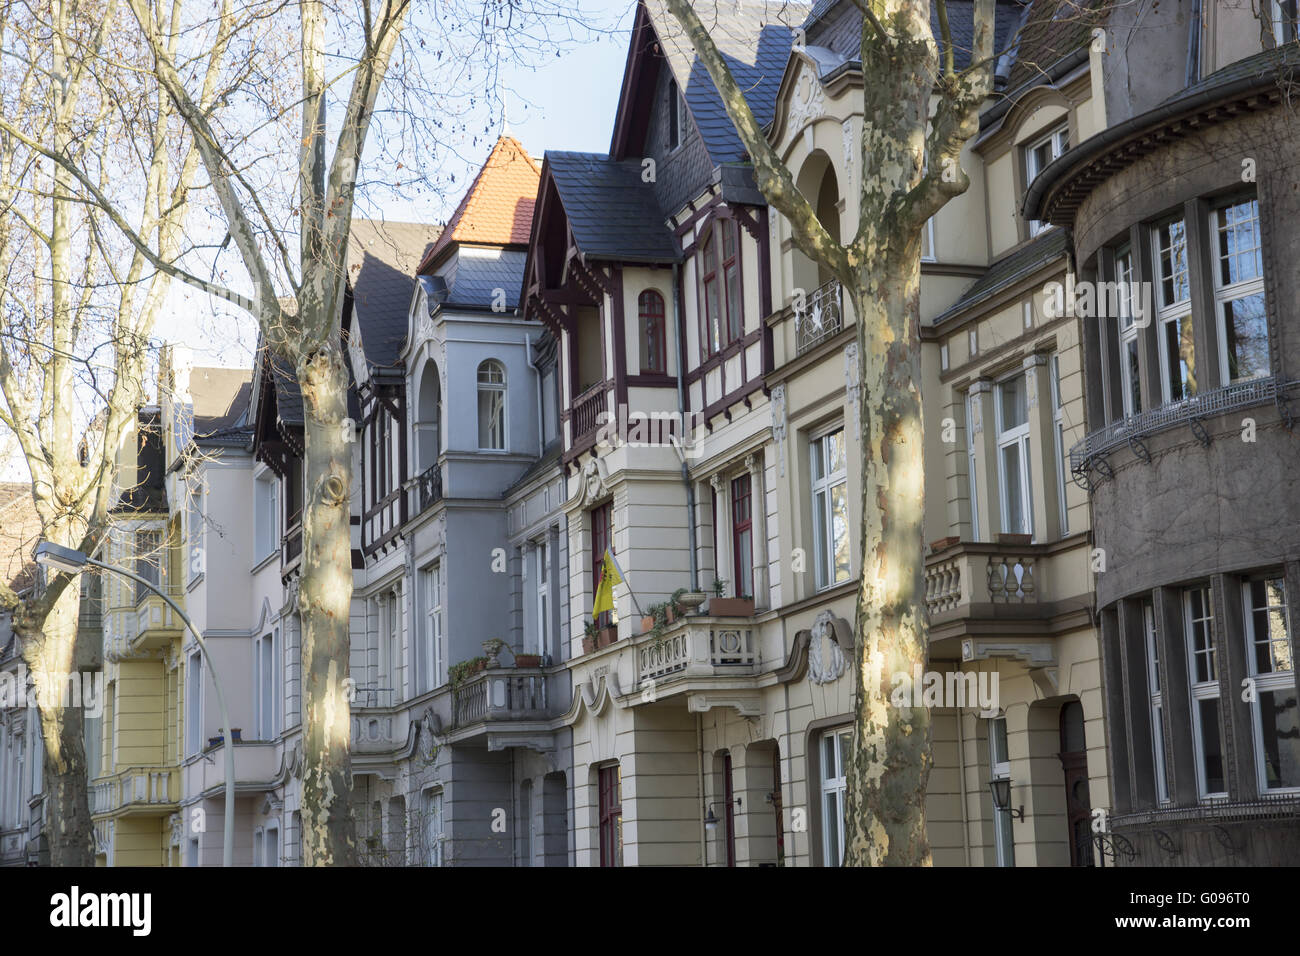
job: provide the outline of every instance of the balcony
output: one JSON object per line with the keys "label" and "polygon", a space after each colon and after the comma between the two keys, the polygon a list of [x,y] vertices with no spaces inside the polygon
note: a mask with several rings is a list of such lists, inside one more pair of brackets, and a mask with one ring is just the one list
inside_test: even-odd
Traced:
{"label": "balcony", "polygon": [[751,628],[727,626],[727,622],[696,619],[687,619],[683,625],[657,640],[652,636],[644,634],[635,650],[639,687],[654,686],[685,679],[747,676],[756,674],[760,661],[755,632]]}
{"label": "balcony", "polygon": [[423,472],[414,479],[414,514],[420,514],[443,499],[443,487],[441,466],[436,464]]}
{"label": "balcony", "polygon": [[[162,596],[147,590],[138,597],[134,608],[135,620],[135,634],[130,643],[132,651],[156,650],[165,647],[172,641],[182,636],[185,624]],[[169,597],[176,601],[181,595],[181,588],[170,584],[163,584],[158,587]]]}
{"label": "balcony", "polygon": [[1289,393],[1300,385],[1300,381],[1287,381],[1274,376],[1245,381],[1202,392],[1180,401],[1159,406],[1115,421],[1089,434],[1070,449],[1070,465],[1076,484],[1090,492],[1098,480],[1094,475],[1104,479],[1114,475],[1106,457],[1117,450],[1128,446],[1138,458],[1149,462],[1152,458],[1143,440],[1159,432],[1186,424],[1196,439],[1207,447],[1210,439],[1203,424],[1204,420],[1243,409],[1272,403],[1276,405],[1283,420],[1289,422],[1292,416],[1287,407]]}
{"label": "balcony", "polygon": [[457,729],[484,722],[542,720],[548,717],[548,693],[546,675],[540,668],[496,668],[475,674],[453,690],[452,713],[453,727]]}
{"label": "balcony", "polygon": [[180,787],[179,770],[174,767],[155,766],[127,768],[110,776],[98,778],[91,784],[90,807],[92,815],[159,815],[175,811],[180,803]]}
{"label": "balcony", "polygon": [[570,460],[593,446],[601,423],[601,415],[608,412],[606,398],[608,388],[606,382],[600,382],[589,387],[571,400],[569,412],[570,436],[570,448],[566,458]]}
{"label": "balcony", "polygon": [[839,280],[832,279],[814,291],[806,300],[802,309],[797,308],[793,310],[795,322],[795,345],[796,355],[802,354],[841,330],[843,326],[842,289]]}
{"label": "balcony", "polygon": [[[252,785],[270,786],[278,769],[280,745],[273,741],[235,742],[233,749],[235,776],[238,786],[242,788]],[[200,759],[187,760],[183,769],[185,793],[189,795],[200,794],[212,796],[223,792],[225,783],[225,767],[224,742],[205,749]]]}

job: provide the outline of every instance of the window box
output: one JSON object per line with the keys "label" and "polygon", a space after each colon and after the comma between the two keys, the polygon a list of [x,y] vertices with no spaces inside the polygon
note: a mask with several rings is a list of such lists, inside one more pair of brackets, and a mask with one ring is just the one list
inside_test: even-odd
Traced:
{"label": "window box", "polygon": [[535,668],[540,666],[541,659],[541,655],[537,654],[516,654],[514,660],[516,668]]}
{"label": "window box", "polygon": [[708,612],[711,616],[720,617],[752,617],[754,612],[754,600],[750,598],[732,598],[712,597],[709,602]]}

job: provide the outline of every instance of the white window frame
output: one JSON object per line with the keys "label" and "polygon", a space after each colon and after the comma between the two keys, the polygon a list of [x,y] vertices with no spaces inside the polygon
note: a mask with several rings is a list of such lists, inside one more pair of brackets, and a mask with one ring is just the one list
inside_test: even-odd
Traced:
{"label": "white window frame", "polygon": [[[1010,780],[1009,731],[1005,717],[988,718],[987,730],[991,780]],[[1010,813],[995,808],[993,812],[994,834],[994,845],[997,867],[1015,867],[1013,820]],[[999,745],[999,739],[1005,746],[1005,750]],[[1000,727],[1001,733],[1000,739],[997,732]]]}
{"label": "white window frame", "polygon": [[420,808],[422,816],[420,830],[421,848],[421,857],[425,867],[440,867],[444,865],[443,846],[445,840],[443,798],[442,788],[432,787],[422,790]]}
{"label": "white window frame", "polygon": [[[1178,403],[1196,392],[1191,388],[1188,396],[1174,396],[1171,389],[1170,376],[1173,361],[1181,362],[1181,355],[1171,356],[1168,340],[1169,326],[1173,325],[1181,340],[1182,322],[1192,323],[1191,285],[1192,280],[1186,221],[1179,217],[1159,223],[1151,232],[1155,289],[1156,325],[1158,332],[1157,350],[1159,358],[1162,397],[1165,405]],[[1165,278],[1173,279],[1176,293],[1180,273],[1186,286],[1187,298],[1165,300]],[[1181,241],[1171,236],[1168,248],[1162,244],[1162,232],[1179,225],[1183,227]],[[1162,258],[1167,249],[1171,260],[1171,274],[1166,276]],[[1174,257],[1180,245],[1182,250],[1183,268],[1178,268]],[[1193,363],[1197,360],[1193,344]]]}
{"label": "white window frame", "polygon": [[[843,764],[841,742],[844,738],[848,738],[848,750],[852,747],[852,724],[826,730],[818,739],[819,757],[822,862],[825,867],[842,867],[845,844],[845,813],[847,790],[846,769]],[[829,739],[834,741],[832,748],[833,766],[827,766],[825,741]],[[837,810],[834,821],[830,821],[827,809],[828,797],[833,797]],[[833,831],[837,837],[838,859],[831,861],[832,849],[829,839]]]}
{"label": "white window frame", "polygon": [[[508,377],[504,362],[495,358],[488,358],[479,363],[476,373],[476,418],[478,451],[505,453],[509,450],[508,393]],[[498,443],[482,445],[483,431],[483,398],[485,394],[495,397],[497,412],[496,421],[489,425],[489,440]],[[500,372],[500,381],[484,380],[485,371],[490,376],[495,370]],[[492,433],[499,429],[499,434],[494,439]]]}
{"label": "white window frame", "polygon": [[536,583],[536,625],[530,642],[526,633],[526,652],[541,654],[545,654],[550,646],[552,600],[550,592],[551,588],[550,558],[551,547],[546,535],[533,542],[532,548]]}
{"label": "white window frame", "polygon": [[980,400],[979,396],[976,392],[966,391],[966,428],[968,487],[972,541],[981,541],[980,517],[978,505],[977,482],[977,450],[973,428],[974,414],[974,404]]}
{"label": "white window frame", "polygon": [[[1213,594],[1209,585],[1198,585],[1183,589],[1182,598],[1185,643],[1189,669],[1188,673],[1191,705],[1198,793],[1203,800],[1226,798],[1226,791],[1209,792],[1205,762],[1204,731],[1199,707],[1202,701],[1215,700],[1221,709],[1220,686],[1217,676],[1217,650],[1214,644]],[[1194,618],[1192,611],[1192,592],[1201,592],[1204,615]],[[1203,681],[1197,679],[1198,656],[1204,658],[1209,678]],[[1223,737],[1220,727],[1219,740],[1220,760],[1224,762],[1224,784],[1227,785],[1227,771]],[[1203,627],[1205,647],[1197,648],[1196,630],[1198,623]]]}
{"label": "white window frame", "polygon": [[1053,432],[1055,455],[1055,469],[1058,500],[1060,537],[1065,538],[1069,533],[1066,478],[1066,460],[1067,448],[1064,436],[1064,415],[1060,392],[1060,353],[1052,353],[1049,362],[1049,374],[1053,416]]}
{"label": "white window frame", "polygon": [[193,756],[203,752],[204,675],[203,656],[197,649],[188,654],[186,664],[186,756]]}
{"label": "white window frame", "polygon": [[[997,427],[997,460],[1002,532],[1008,534],[1029,534],[1034,537],[1032,470],[1029,457],[1032,450],[1030,431],[1030,410],[1028,406],[1028,372],[1022,369],[997,381],[994,395],[995,415]],[[1025,523],[1020,528],[1013,528],[1008,525],[1010,477],[1006,471],[1004,450],[1013,446],[1017,447],[1020,473],[1018,479],[1022,493],[1021,508]],[[1004,426],[1003,405],[1003,392],[1007,384],[1021,378],[1021,386],[1025,392],[1026,415],[1023,423],[1008,428]]]}
{"label": "white window frame", "polygon": [[401,666],[402,598],[400,582],[384,590],[380,604],[382,609],[379,642],[379,678],[376,689],[378,706],[386,706],[378,697],[379,692],[385,689],[389,690],[388,706],[396,705],[401,697]]}
{"label": "white window frame", "polygon": [[[1260,229],[1259,207],[1257,197],[1220,204],[1210,211],[1208,223],[1212,263],[1216,333],[1222,384],[1231,384],[1269,376],[1271,372],[1270,344],[1268,340],[1267,313],[1262,266],[1262,235]],[[1230,303],[1255,296],[1260,297],[1265,309],[1263,320],[1265,332],[1265,367],[1258,375],[1230,378],[1230,360],[1226,330],[1226,308]],[[1225,257],[1220,255],[1219,236],[1223,230],[1217,218],[1227,209],[1248,206],[1253,213],[1255,250],[1257,262],[1256,275],[1225,285],[1222,281],[1222,262]]]}
{"label": "white window frame", "polygon": [[277,822],[271,821],[264,826],[263,843],[263,861],[260,865],[267,867],[279,867],[281,850],[280,835],[280,829]]}
{"label": "white window frame", "polygon": [[254,561],[255,565],[275,554],[278,549],[280,540],[279,526],[280,520],[279,493],[279,483],[274,474],[269,471],[255,478],[255,533],[254,537],[255,545]]}
{"label": "white window frame", "polygon": [[420,623],[417,652],[418,656],[415,693],[420,695],[440,686],[441,660],[441,562],[435,561],[419,570]]}
{"label": "white window frame", "polygon": [[[1125,418],[1141,413],[1140,373],[1127,360],[1129,351],[1140,358],[1138,339],[1139,326],[1133,309],[1132,287],[1134,272],[1132,247],[1126,244],[1117,251],[1114,258],[1116,284],[1119,290],[1119,357],[1122,407]],[[1135,404],[1134,399],[1135,385],[1138,390]],[[1136,383],[1133,379],[1134,374],[1140,374]]]}
{"label": "white window frame", "polygon": [[922,262],[937,262],[935,247],[935,217],[931,216],[926,222],[925,226],[922,233],[922,248],[920,258]]}
{"label": "white window frame", "polygon": [[[1260,794],[1300,793],[1300,784],[1289,787],[1272,787],[1268,785],[1264,753],[1261,702],[1263,693],[1289,692],[1296,695],[1296,684],[1293,669],[1281,669],[1270,641],[1259,642],[1256,632],[1256,612],[1262,609],[1255,607],[1251,584],[1262,582],[1279,581],[1282,593],[1282,604],[1265,604],[1264,609],[1280,610],[1286,631],[1285,637],[1287,649],[1291,647],[1293,622],[1290,605],[1291,597],[1286,588],[1285,575],[1280,571],[1245,579],[1241,585],[1248,674],[1254,685],[1254,698],[1250,703],[1252,714],[1254,750],[1258,786]],[[1268,643],[1272,670],[1260,673],[1256,657],[1256,643]]]}
{"label": "white window frame", "polygon": [[[1044,134],[1027,144],[1024,149],[1026,176],[1026,189],[1030,186],[1047,166],[1069,150],[1069,125],[1067,119]],[[1030,237],[1037,236],[1050,227],[1050,223],[1040,220],[1029,220],[1028,227]],[[1044,161],[1039,159],[1038,150],[1047,145],[1050,157]]]}
{"label": "white window frame", "polygon": [[[276,739],[282,728],[282,651],[279,628],[276,627],[254,640],[254,679],[255,697],[254,704],[257,739],[267,741]],[[270,667],[265,661],[269,655]]]}
{"label": "white window frame", "polygon": [[1295,0],[1269,0],[1270,24],[1275,44],[1281,45],[1296,39],[1297,35],[1297,14]]}
{"label": "white window frame", "polygon": [[[847,465],[848,453],[847,432],[841,422],[812,434],[809,439],[810,459],[810,484],[809,501],[812,512],[814,543],[814,574],[817,591],[821,591],[851,579],[853,575],[851,541],[849,539],[849,569],[843,578],[836,578],[832,535],[833,527],[833,492],[836,487],[844,486],[845,520],[847,530],[849,526],[849,504],[847,482]],[[838,432],[843,433],[845,450],[843,467],[833,472],[829,471],[828,439]],[[819,455],[823,477],[817,480],[813,466]],[[727,529],[730,534],[730,510],[728,506]],[[818,505],[818,495],[823,495],[823,505]],[[721,549],[725,543],[720,541],[718,545]]]}
{"label": "white window frame", "polygon": [[1157,798],[1162,805],[1170,801],[1167,776],[1167,763],[1164,736],[1163,690],[1160,679],[1156,622],[1153,602],[1146,598],[1142,603],[1150,710],[1155,778]]}

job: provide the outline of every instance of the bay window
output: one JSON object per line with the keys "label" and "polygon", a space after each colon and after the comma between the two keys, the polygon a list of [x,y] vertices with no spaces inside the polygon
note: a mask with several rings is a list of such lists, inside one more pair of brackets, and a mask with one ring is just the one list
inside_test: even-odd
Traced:
{"label": "bay window", "polygon": [[1288,600],[1284,577],[1279,573],[1243,582],[1243,601],[1248,672],[1254,685],[1251,707],[1253,711],[1255,762],[1261,792],[1300,789],[1300,710],[1297,705],[1297,687],[1294,674]]}
{"label": "bay window", "polygon": [[[1135,317],[1133,305],[1134,273],[1132,248],[1126,245],[1115,255],[1115,275],[1118,293],[1120,372],[1123,414],[1127,417],[1140,413],[1142,409],[1141,399],[1138,336],[1139,326]],[[1150,320],[1145,315],[1144,321]]]}
{"label": "bay window", "polygon": [[701,281],[702,352],[707,357],[743,335],[743,295],[740,272],[739,241],[736,224],[730,218],[719,218],[710,225],[702,242],[700,263]]}
{"label": "bay window", "polygon": [[1179,219],[1162,224],[1154,232],[1158,339],[1163,401],[1169,403],[1181,401],[1194,395],[1197,389],[1186,227],[1183,220]]}

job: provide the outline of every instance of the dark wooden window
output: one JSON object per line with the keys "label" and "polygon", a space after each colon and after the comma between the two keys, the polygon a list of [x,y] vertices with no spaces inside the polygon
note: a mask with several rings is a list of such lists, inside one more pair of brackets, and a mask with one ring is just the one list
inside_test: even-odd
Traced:
{"label": "dark wooden window", "polygon": [[658,373],[662,374],[667,372],[666,350],[665,307],[663,297],[656,290],[646,290],[640,294],[638,303],[640,330],[642,345],[642,372]]}
{"label": "dark wooden window", "polygon": [[622,866],[622,846],[621,767],[616,764],[610,766],[599,768],[598,782],[599,792],[599,822],[600,866],[605,867],[613,867]]}
{"label": "dark wooden window", "polygon": [[733,480],[731,484],[734,581],[734,597],[753,597],[753,557],[751,475],[746,474]]}
{"label": "dark wooden window", "polygon": [[743,290],[741,286],[739,239],[735,222],[730,219],[718,219],[710,226],[701,248],[701,314],[703,325],[701,337],[703,355],[713,354],[743,335]]}
{"label": "dark wooden window", "polygon": [[[591,510],[592,545],[591,556],[591,585],[593,597],[599,581],[603,557],[607,549],[612,549],[612,502],[607,502]],[[595,622],[601,627],[610,626],[612,622],[610,612],[603,612]]]}

